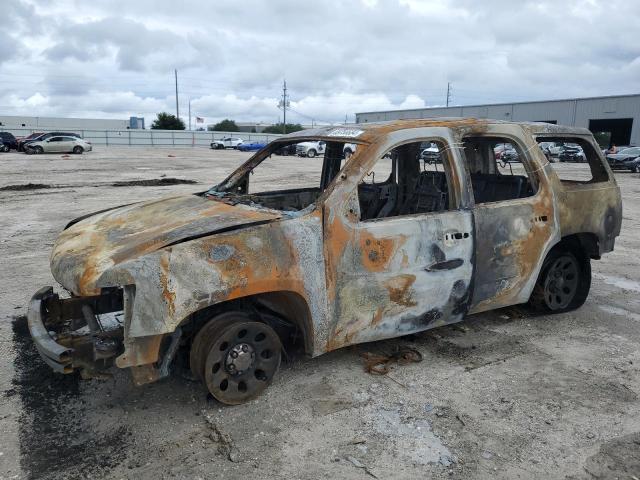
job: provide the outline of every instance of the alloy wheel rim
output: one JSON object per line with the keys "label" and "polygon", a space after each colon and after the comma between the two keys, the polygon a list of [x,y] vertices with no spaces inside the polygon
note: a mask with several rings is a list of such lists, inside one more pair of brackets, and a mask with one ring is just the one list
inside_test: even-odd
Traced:
{"label": "alloy wheel rim", "polygon": [[544,287],[544,296],[547,304],[551,310],[558,310],[567,308],[574,298],[578,288],[579,274],[579,268],[576,260],[573,256],[563,255],[555,260],[548,271]]}

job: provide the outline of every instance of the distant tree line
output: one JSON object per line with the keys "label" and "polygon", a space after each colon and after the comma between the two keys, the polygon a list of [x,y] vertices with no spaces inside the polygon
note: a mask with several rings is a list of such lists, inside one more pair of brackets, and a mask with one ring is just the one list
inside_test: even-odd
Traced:
{"label": "distant tree line", "polygon": [[[183,121],[172,114],[165,112],[160,112],[150,127],[153,129],[174,130],[185,130],[185,125]],[[206,130],[213,131],[238,132],[239,128],[235,121],[230,119],[225,119],[213,125],[208,126]],[[269,126],[263,129],[262,133],[278,134],[283,133],[283,123],[279,123]],[[305,129],[299,124],[286,123],[286,133],[296,132]],[[257,132],[254,126],[252,133]]]}

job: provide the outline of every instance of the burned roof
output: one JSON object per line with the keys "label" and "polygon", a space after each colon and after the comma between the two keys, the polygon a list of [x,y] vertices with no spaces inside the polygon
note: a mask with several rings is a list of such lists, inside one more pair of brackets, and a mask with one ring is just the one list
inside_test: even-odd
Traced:
{"label": "burned roof", "polygon": [[440,118],[395,120],[391,121],[362,123],[340,126],[327,126],[299,131],[280,137],[277,141],[300,140],[310,138],[331,140],[331,139],[347,141],[355,143],[368,143],[377,135],[404,129],[434,127],[459,128],[485,126],[497,124],[517,124],[525,127],[533,134],[590,134],[589,129],[537,122],[516,122],[500,120],[468,117],[438,117]]}

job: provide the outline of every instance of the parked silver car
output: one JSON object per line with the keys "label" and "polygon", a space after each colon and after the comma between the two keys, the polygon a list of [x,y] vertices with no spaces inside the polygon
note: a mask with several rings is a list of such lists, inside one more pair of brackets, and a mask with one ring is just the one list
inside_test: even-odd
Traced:
{"label": "parked silver car", "polygon": [[54,136],[41,141],[33,142],[25,145],[26,153],[30,154],[53,153],[67,153],[82,154],[83,152],[92,150],[92,145],[88,142],[81,138],[68,136]]}

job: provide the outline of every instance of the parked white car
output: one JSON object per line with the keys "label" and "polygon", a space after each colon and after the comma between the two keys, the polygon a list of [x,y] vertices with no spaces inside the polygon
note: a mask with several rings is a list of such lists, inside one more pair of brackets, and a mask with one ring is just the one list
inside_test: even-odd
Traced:
{"label": "parked white car", "polygon": [[348,143],[344,145],[343,151],[344,157],[345,159],[349,159],[353,153],[355,153],[357,146],[356,144],[350,144]]}
{"label": "parked white car", "polygon": [[63,136],[54,136],[43,140],[29,143],[25,145],[25,151],[29,154],[54,153],[67,153],[82,154],[83,152],[92,150],[92,144],[79,137]]}
{"label": "parked white car", "polygon": [[211,149],[219,149],[232,148],[236,149],[243,144],[243,139],[236,137],[224,137],[218,140],[214,140],[211,144]]}
{"label": "parked white car", "polygon": [[[296,149],[296,155],[306,157],[312,158],[318,155],[324,155],[325,151],[326,145],[324,141],[320,141],[316,142],[304,142],[297,144]],[[355,152],[357,145],[355,144],[346,143],[343,148],[343,155],[345,159],[351,158],[349,157]]]}
{"label": "parked white car", "polygon": [[326,145],[324,141],[320,141],[316,142],[306,142],[298,143],[296,147],[296,155],[300,156],[312,158],[318,155],[323,155],[325,151]]}

